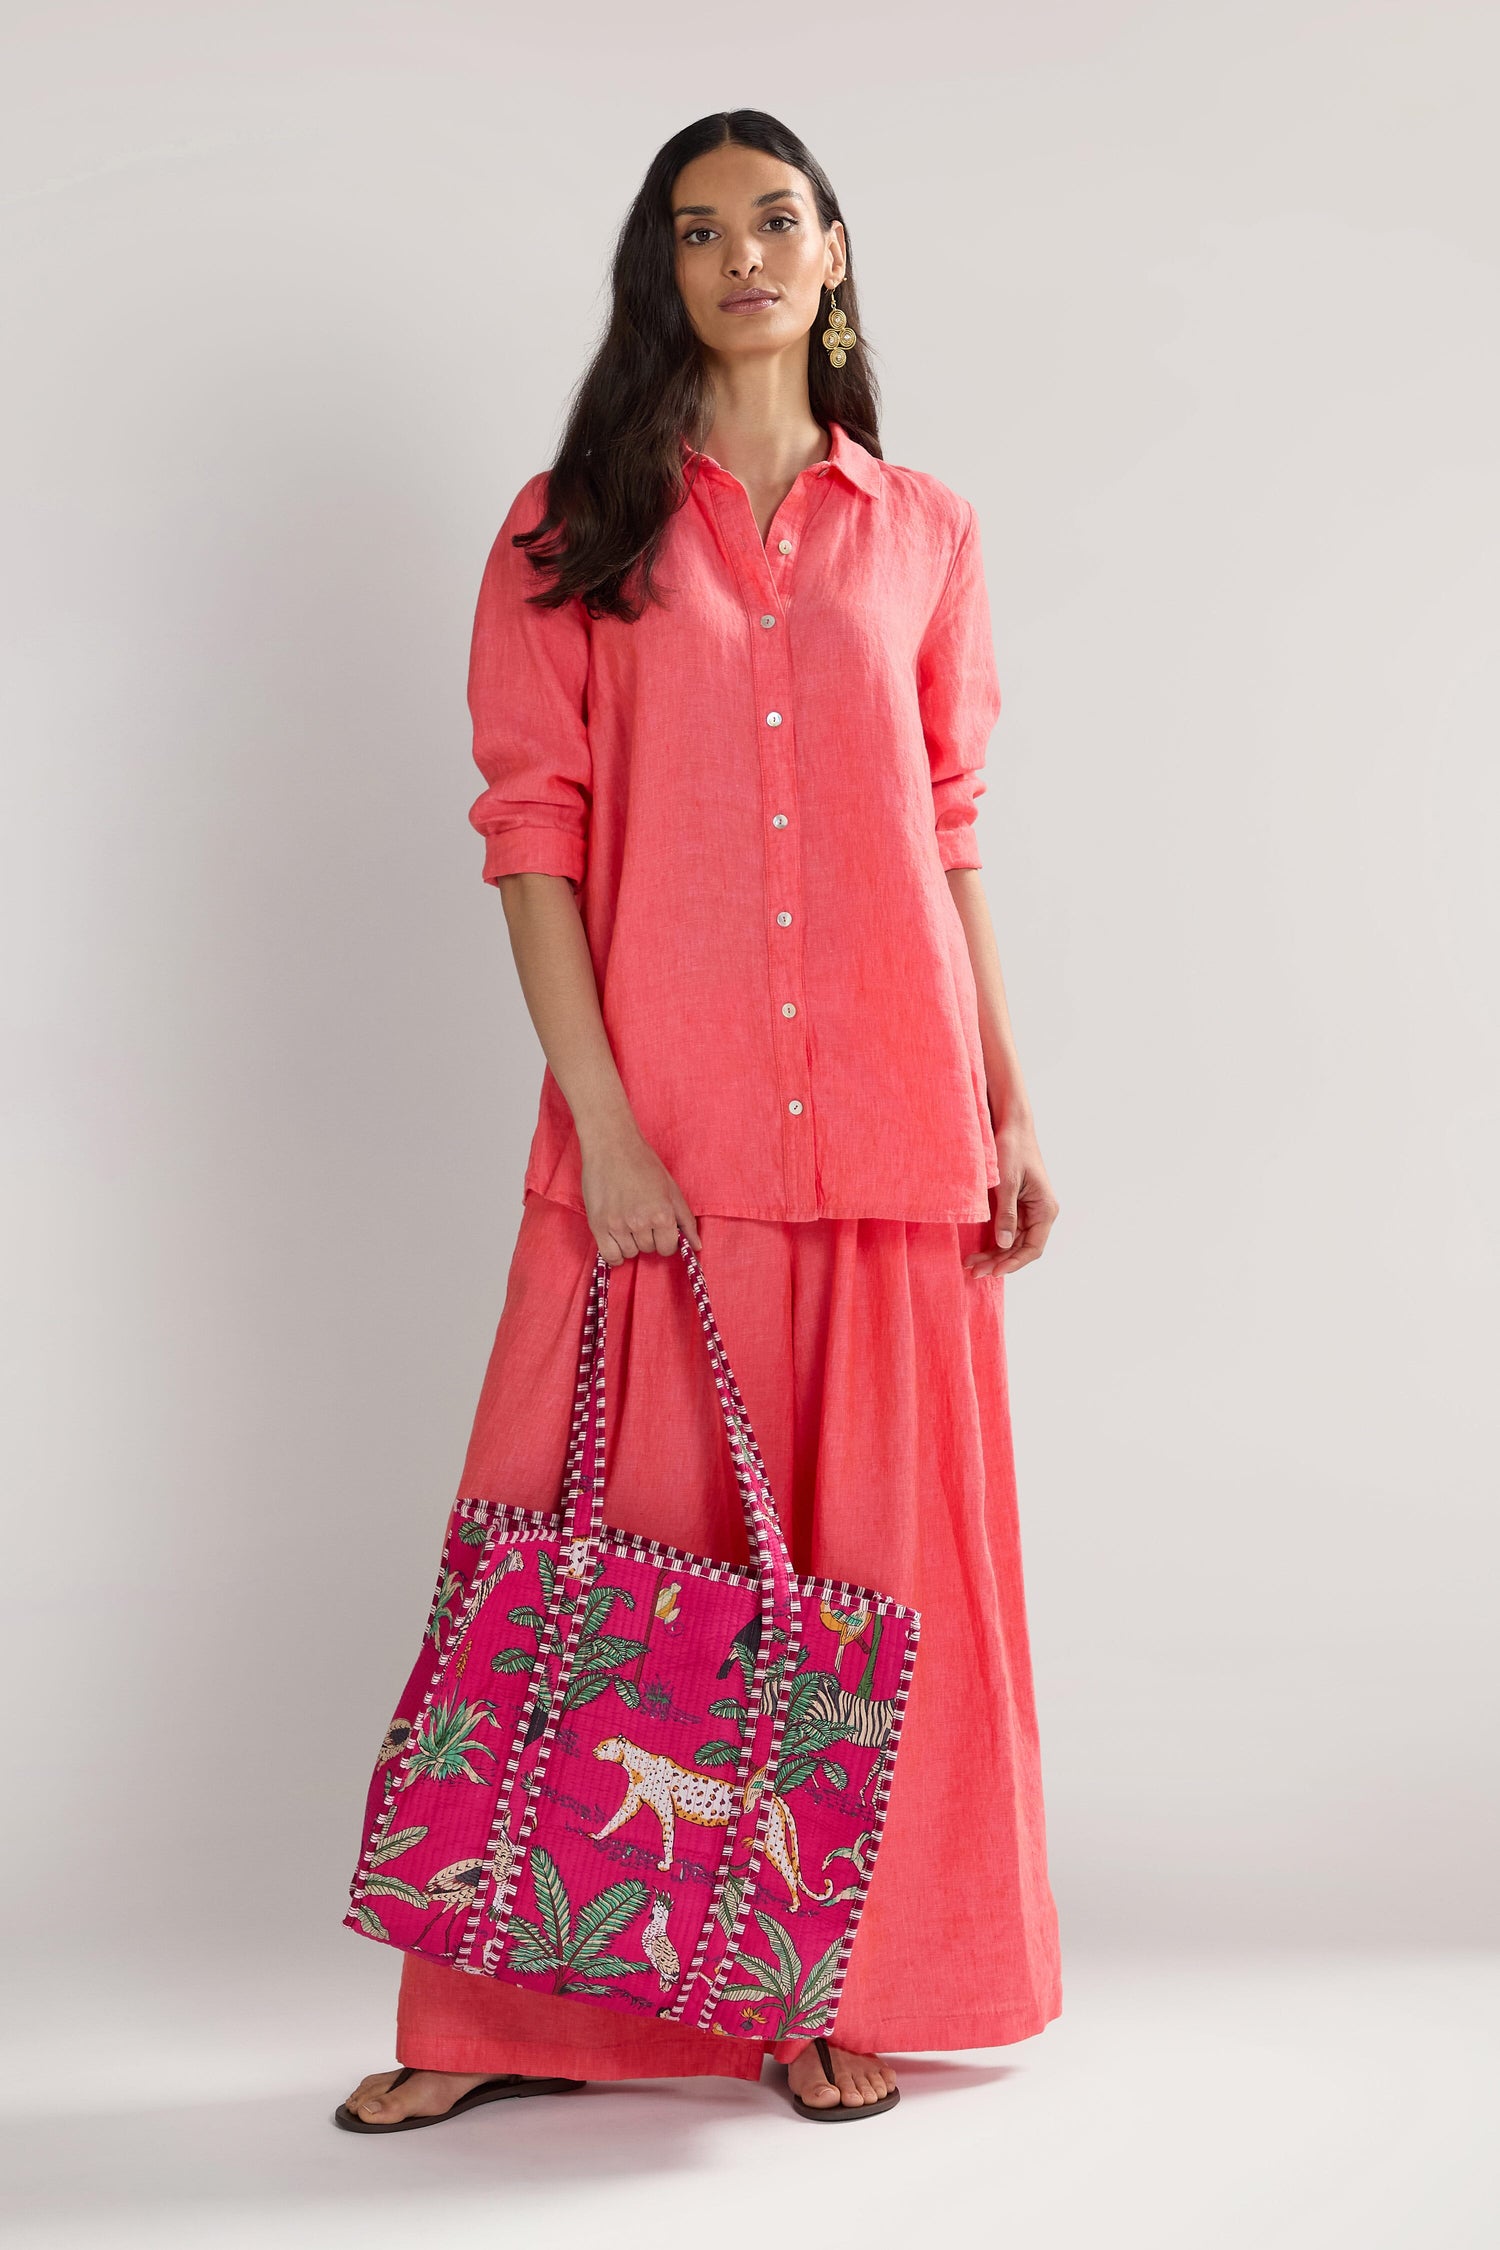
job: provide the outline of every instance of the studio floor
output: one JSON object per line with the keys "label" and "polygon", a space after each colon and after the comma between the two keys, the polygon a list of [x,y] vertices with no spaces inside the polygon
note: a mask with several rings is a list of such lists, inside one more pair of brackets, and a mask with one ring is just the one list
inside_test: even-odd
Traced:
{"label": "studio floor", "polygon": [[335,2133],[327,2114],[362,2072],[389,2060],[394,1963],[353,1940],[315,1970],[267,1963],[234,1982],[188,1964],[148,1979],[31,1977],[8,2017],[1,2214],[9,2250],[250,2250],[432,2250],[465,2241],[656,2250],[715,2242],[1002,2245],[1009,2250],[1492,2250],[1500,2235],[1496,2110],[1500,1959],[1460,1954],[1070,1958],[1065,2016],[1037,2040],[1003,2051],[902,2062],[903,2104],[888,2116],[832,2133],[807,2127],[787,2109],[779,2070],[757,2087],[716,2081],[639,2083],[480,2111],[435,2130],[373,2142]]}

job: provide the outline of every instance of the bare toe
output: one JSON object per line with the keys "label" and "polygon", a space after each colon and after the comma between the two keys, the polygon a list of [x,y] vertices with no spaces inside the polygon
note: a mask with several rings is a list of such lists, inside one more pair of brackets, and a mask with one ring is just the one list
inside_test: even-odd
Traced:
{"label": "bare toe", "polygon": [[379,2072],[361,2081],[347,2107],[364,2122],[390,2124],[412,2115],[435,2116],[445,2113],[461,2095],[482,2081],[483,2074],[457,2074],[415,2071],[398,2086],[394,2083],[400,2071]]}
{"label": "bare toe", "polygon": [[826,2109],[841,2105],[853,2109],[876,2103],[895,2090],[895,2075],[880,2058],[851,2053],[830,2045],[829,2057],[834,2083],[830,2085],[824,2075],[814,2046],[810,2045],[790,2065],[790,2089],[810,2108]]}
{"label": "bare toe", "polygon": [[373,2121],[381,2119],[383,2112],[383,2097],[389,2090],[397,2072],[390,2070],[369,2075],[360,2082],[347,2098],[346,2106],[351,2113]]}

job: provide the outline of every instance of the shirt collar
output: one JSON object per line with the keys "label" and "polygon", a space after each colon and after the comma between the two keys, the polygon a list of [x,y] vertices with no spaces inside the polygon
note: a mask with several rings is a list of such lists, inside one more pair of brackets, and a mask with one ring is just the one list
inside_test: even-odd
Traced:
{"label": "shirt collar", "polygon": [[[850,437],[840,423],[834,421],[829,424],[830,449],[825,462],[814,466],[838,474],[855,489],[873,497],[879,489],[882,463],[856,440]],[[718,470],[722,467],[713,457],[698,451],[684,437],[682,447],[684,465],[696,461]]]}

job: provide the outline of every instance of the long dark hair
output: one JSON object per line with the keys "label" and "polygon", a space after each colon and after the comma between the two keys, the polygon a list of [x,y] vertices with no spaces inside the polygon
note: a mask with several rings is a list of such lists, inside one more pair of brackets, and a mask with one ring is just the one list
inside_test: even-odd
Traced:
{"label": "long dark hair", "polygon": [[[590,614],[634,621],[654,594],[653,567],[668,519],[685,497],[681,440],[699,445],[710,423],[711,397],[702,351],[677,287],[671,191],[678,174],[698,156],[729,143],[765,152],[806,176],[824,229],[843,218],[829,179],[799,138],[775,118],[755,110],[738,110],[707,115],[670,138],[654,157],[618,236],[612,267],[612,308],[605,335],[578,388],[548,483],[547,511],[538,525],[515,538],[546,583],[532,600],[553,608],[579,597]],[[851,437],[879,458],[878,392],[870,365],[850,266],[838,286],[839,300],[860,343],[841,370],[834,370],[820,342],[830,301],[826,290],[807,341],[811,412],[825,428],[836,419]]]}

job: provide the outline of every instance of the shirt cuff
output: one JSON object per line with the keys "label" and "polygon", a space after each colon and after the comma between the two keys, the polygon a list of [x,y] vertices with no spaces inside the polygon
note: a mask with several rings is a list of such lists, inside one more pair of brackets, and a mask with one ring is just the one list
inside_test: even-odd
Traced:
{"label": "shirt cuff", "polygon": [[584,839],[563,829],[550,827],[518,827],[487,833],[483,877],[489,884],[506,875],[533,872],[563,876],[578,885],[583,881],[586,857]]}
{"label": "shirt cuff", "polygon": [[978,852],[973,826],[966,824],[954,829],[940,829],[937,833],[940,859],[945,872],[957,869],[979,869],[982,865]]}

